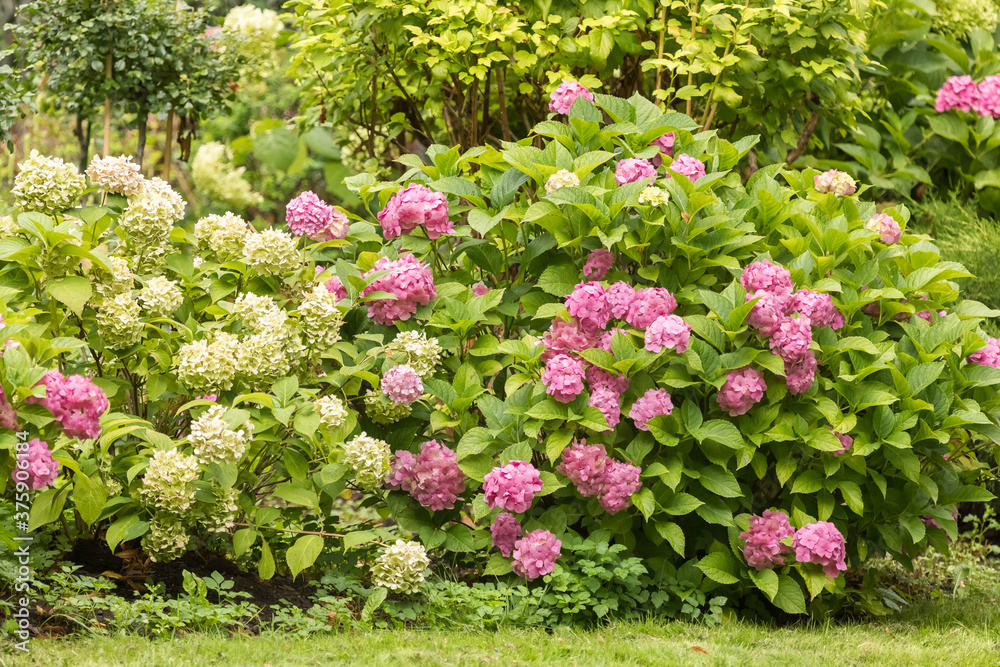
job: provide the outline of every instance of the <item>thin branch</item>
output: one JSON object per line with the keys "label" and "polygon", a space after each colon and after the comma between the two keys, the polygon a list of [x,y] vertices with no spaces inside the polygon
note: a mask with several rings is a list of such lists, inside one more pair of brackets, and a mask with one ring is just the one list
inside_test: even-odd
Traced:
{"label": "thin branch", "polygon": [[799,137],[796,148],[787,155],[785,162],[790,165],[794,163],[805,151],[818,123],[819,117],[818,111],[813,111],[810,118],[805,125]]}

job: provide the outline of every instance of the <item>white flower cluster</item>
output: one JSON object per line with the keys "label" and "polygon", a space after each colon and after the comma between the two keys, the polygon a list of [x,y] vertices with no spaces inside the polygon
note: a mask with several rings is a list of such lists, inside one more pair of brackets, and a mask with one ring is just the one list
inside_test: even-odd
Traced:
{"label": "white flower cluster", "polygon": [[241,340],[236,350],[235,361],[238,378],[253,391],[265,390],[275,381],[288,375],[292,367],[291,359],[299,359],[303,351],[301,343],[296,333],[287,327],[282,327],[264,330]]}
{"label": "white flower cluster", "polygon": [[979,27],[990,33],[994,32],[1000,19],[997,2],[993,0],[936,0],[937,12],[932,21],[936,31],[950,36],[960,40],[965,40],[970,33]]}
{"label": "white flower cluster", "polygon": [[283,27],[282,23],[277,13],[269,9],[263,10],[248,4],[234,7],[226,16],[223,25],[223,32],[241,37],[244,43],[242,47],[248,55],[263,61],[274,50],[276,41]]}
{"label": "white flower cluster", "polygon": [[138,298],[142,303],[145,310],[150,317],[169,317],[179,308],[183,300],[183,296],[176,282],[169,280],[162,276],[157,276],[148,280],[139,292]]}
{"label": "white flower cluster", "polygon": [[239,509],[237,503],[239,492],[237,488],[225,489],[219,487],[215,488],[216,503],[208,507],[198,521],[208,533],[219,533],[226,532],[234,526],[236,516]]}
{"label": "white flower cluster", "polygon": [[359,487],[367,491],[371,491],[382,484],[390,472],[390,446],[384,441],[369,436],[364,432],[343,444],[344,456],[343,463],[353,469],[355,473],[355,480]]}
{"label": "white flower cluster", "polygon": [[200,460],[210,463],[237,463],[242,457],[246,449],[246,445],[252,434],[252,426],[248,421],[244,428],[233,430],[223,418],[226,412],[226,407],[219,405],[210,406],[191,426],[190,439],[195,454]]}
{"label": "white flower cluster", "polygon": [[188,529],[179,517],[166,513],[156,512],[149,523],[149,532],[144,535],[141,541],[142,550],[155,562],[166,562],[184,555],[190,538]]}
{"label": "white flower cluster", "polygon": [[252,191],[250,184],[243,177],[245,167],[236,167],[231,164],[231,156],[225,145],[217,142],[207,142],[200,147],[191,162],[191,174],[195,189],[211,199],[239,209],[244,209],[261,203],[263,199],[261,195]]}
{"label": "white flower cluster", "polygon": [[236,374],[235,351],[239,343],[238,338],[231,334],[219,331],[211,342],[204,339],[185,344],[178,350],[175,370],[178,380],[194,393],[209,393],[225,391],[231,388]]}
{"label": "white flower cluster", "polygon": [[183,218],[185,206],[183,198],[171,188],[169,184],[158,178],[143,181],[142,187],[134,196],[129,198],[129,203],[119,219],[118,229],[126,235],[126,246],[129,254],[136,266],[153,265],[168,252],[171,246],[170,233],[175,223]]}
{"label": "white flower cluster", "polygon": [[247,222],[238,215],[228,212],[222,215],[207,215],[194,224],[194,234],[197,239],[205,244],[211,250],[221,255],[233,255],[241,253],[247,237],[252,231]]}
{"label": "white flower cluster", "polygon": [[239,318],[245,327],[257,331],[262,331],[285,326],[287,321],[287,313],[278,306],[270,296],[263,296],[247,292],[237,297],[232,307],[232,313]]}
{"label": "white flower cluster", "polygon": [[146,502],[166,512],[180,514],[189,509],[194,501],[195,491],[194,481],[199,477],[198,463],[197,458],[176,450],[155,450],[146,470],[139,493]]}
{"label": "white flower cluster", "polygon": [[320,417],[321,423],[330,428],[338,428],[344,425],[348,417],[348,413],[344,402],[340,399],[334,396],[326,396],[314,400],[314,409]]}
{"label": "white flower cluster", "polygon": [[262,275],[277,275],[294,270],[301,265],[302,259],[297,247],[295,238],[289,234],[275,229],[267,229],[261,232],[248,234],[243,249],[243,260],[252,268]]}
{"label": "white flower cluster", "polygon": [[638,198],[638,202],[645,205],[658,206],[666,205],[669,200],[669,194],[665,189],[655,186],[648,186],[641,191]]}
{"label": "white flower cluster", "polygon": [[388,546],[376,560],[372,568],[372,583],[376,586],[384,587],[393,591],[401,593],[408,593],[417,591],[424,580],[430,563],[423,545],[418,542],[406,542],[398,539],[393,545]]}
{"label": "white flower cluster", "polygon": [[16,208],[26,212],[30,211],[50,214],[74,207],[86,188],[86,178],[77,171],[76,165],[65,163],[61,158],[52,158],[40,155],[37,150],[32,150],[28,158],[19,163],[20,171],[14,180],[14,185],[11,190]]}
{"label": "white flower cluster", "polygon": [[140,318],[140,310],[139,303],[133,299],[130,292],[122,292],[110,298],[105,298],[97,310],[96,317],[98,328],[98,334],[108,348],[119,350],[126,349],[141,341],[143,330],[143,324]]}
{"label": "white flower cluster", "polygon": [[124,195],[128,197],[135,195],[141,190],[144,180],[139,165],[133,162],[132,156],[122,155],[118,157],[110,156],[105,157],[95,156],[88,167],[86,173],[92,183],[100,187],[107,192]]}
{"label": "white flower cluster", "polygon": [[388,398],[382,390],[369,389],[364,399],[366,414],[375,423],[386,425],[398,422],[411,414],[412,409],[410,405],[398,403]]}
{"label": "white flower cluster", "polygon": [[316,352],[328,350],[332,345],[340,340],[340,329],[343,322],[343,314],[336,305],[338,300],[336,294],[328,291],[323,284],[317,284],[312,292],[306,293],[301,304],[297,310],[303,324],[303,331],[308,342]]}
{"label": "white flower cluster", "polygon": [[385,346],[385,352],[398,361],[402,361],[412,367],[416,373],[423,378],[432,373],[440,358],[442,350],[436,338],[427,338],[425,332],[411,331],[399,332],[392,342]]}
{"label": "white flower cluster", "polygon": [[11,216],[0,216],[0,238],[5,238],[17,234],[19,231],[19,227]]}
{"label": "white flower cluster", "polygon": [[578,187],[580,184],[580,180],[577,174],[565,169],[561,169],[549,177],[546,182],[545,189],[546,194],[550,194],[556,190],[565,187]]}
{"label": "white flower cluster", "polygon": [[117,256],[113,256],[108,259],[112,271],[109,272],[101,267],[96,267],[91,274],[91,279],[93,283],[93,291],[98,295],[94,303],[99,303],[106,299],[115,297],[121,294],[130,293],[134,286],[134,275],[125,259]]}

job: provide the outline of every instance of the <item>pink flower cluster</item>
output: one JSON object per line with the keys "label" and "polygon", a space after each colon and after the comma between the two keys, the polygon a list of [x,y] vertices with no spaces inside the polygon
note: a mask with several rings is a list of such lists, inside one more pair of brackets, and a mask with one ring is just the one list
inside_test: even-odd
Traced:
{"label": "pink flower cluster", "polygon": [[423,383],[421,378],[411,366],[403,364],[389,369],[384,375],[381,382],[381,388],[384,394],[395,403],[402,405],[410,405],[420,398],[423,392]]}
{"label": "pink flower cluster", "polygon": [[474,284],[473,284],[471,288],[474,296],[480,297],[486,295],[490,291],[488,286],[484,282],[480,281]]}
{"label": "pink flower cluster", "polygon": [[542,377],[542,381],[546,388],[546,392],[560,402],[568,403],[574,400],[584,389],[583,379],[585,375],[582,361],[566,354],[556,354],[547,361]]}
{"label": "pink flower cluster", "polygon": [[530,581],[540,576],[551,573],[554,569],[555,560],[561,556],[561,541],[552,533],[546,530],[540,529],[528,533],[514,544],[512,569],[519,575]]}
{"label": "pink flower cluster", "polygon": [[750,263],[744,270],[740,278],[740,284],[749,294],[753,295],[760,290],[778,296],[785,295],[790,296],[794,290],[789,270],[765,260]]}
{"label": "pink flower cluster", "polygon": [[597,339],[583,331],[578,321],[572,320],[568,321],[557,318],[552,321],[550,329],[543,334],[540,344],[545,348],[541,357],[543,362],[547,362],[554,356],[558,354],[571,354],[595,347],[597,343]]}
{"label": "pink flower cluster", "polygon": [[977,85],[977,95],[972,103],[973,110],[978,114],[982,116],[992,116],[995,118],[1000,118],[1000,75],[995,74],[986,77]]}
{"label": "pink flower cluster", "polygon": [[490,508],[499,507],[510,512],[523,513],[529,509],[536,493],[542,490],[543,484],[538,470],[529,463],[524,461],[514,460],[504,466],[498,466],[485,476],[483,487],[486,501]]}
{"label": "pink flower cluster", "polygon": [[562,453],[562,461],[556,470],[570,479],[583,497],[598,496],[604,509],[613,514],[628,507],[631,496],[641,488],[640,474],[642,469],[629,463],[618,461],[607,456],[603,445],[587,445],[585,440],[581,440]]}
{"label": "pink flower cluster", "polygon": [[880,239],[883,243],[890,244],[898,243],[901,237],[901,229],[899,225],[890,215],[883,213],[876,213],[866,223],[864,227],[880,234]]}
{"label": "pink flower cluster", "polygon": [[422,444],[420,453],[415,456],[410,452],[403,450],[397,451],[394,456],[389,476],[385,482],[388,487],[405,491],[415,498],[421,505],[435,511],[443,510],[452,508],[465,489],[466,483],[464,474],[457,464],[457,455],[453,450],[432,440]]}
{"label": "pink flower cluster", "polygon": [[776,565],[784,564],[783,553],[789,553],[793,550],[788,546],[782,543],[784,539],[792,537],[795,532],[790,523],[786,513],[779,511],[764,510],[763,516],[752,516],[748,530],[740,533],[740,539],[744,540],[743,553],[747,563],[758,570],[771,569]]}
{"label": "pink flower cluster", "polygon": [[658,317],[646,330],[644,346],[649,352],[659,353],[665,348],[675,349],[679,353],[684,353],[688,347],[691,330],[691,326],[678,316],[672,314]]}
{"label": "pink flower cluster", "polygon": [[623,185],[644,179],[651,178],[655,178],[657,174],[656,169],[649,161],[642,159],[629,158],[619,161],[616,166],[615,179],[618,185]]}
{"label": "pink flower cluster", "polygon": [[409,235],[419,226],[423,226],[429,239],[436,239],[453,231],[453,224],[449,217],[447,196],[420,184],[410,184],[392,196],[377,217],[382,227],[384,236],[388,240],[404,234]]}
{"label": "pink flower cluster", "polygon": [[835,170],[829,170],[814,177],[814,186],[817,191],[821,193],[833,193],[839,196],[845,196],[853,194],[856,190],[856,183],[853,178],[843,171]]}
{"label": "pink flower cluster", "polygon": [[593,280],[602,280],[609,269],[613,266],[615,259],[613,253],[603,248],[593,250],[589,253],[583,269],[584,276]]}
{"label": "pink flower cluster", "polygon": [[839,441],[842,446],[841,450],[832,452],[835,457],[837,457],[848,452],[853,444],[853,438],[852,436],[833,431],[832,427],[828,427],[832,431]]}
{"label": "pink flower cluster", "polygon": [[604,416],[609,428],[613,428],[619,423],[621,414],[621,395],[627,390],[630,383],[626,377],[609,372],[595,366],[587,367],[586,375],[590,390],[589,406],[598,408]]}
{"label": "pink flower cluster", "polygon": [[58,474],[60,464],[53,459],[47,443],[35,438],[28,442],[27,454],[20,454],[11,475],[13,481],[26,483],[32,490],[38,490],[53,484]]}
{"label": "pink flower cluster", "polygon": [[634,290],[634,294],[624,318],[630,325],[638,329],[646,329],[659,317],[671,314],[677,308],[677,302],[673,295],[665,288],[652,287]]}
{"label": "pink flower cluster", "polygon": [[833,302],[832,298],[829,294],[816,292],[811,290],[804,289],[794,292],[786,307],[786,313],[797,313],[806,317],[810,320],[813,326],[828,327],[837,330],[843,327],[845,323],[845,319],[843,315]]}
{"label": "pink flower cluster", "polygon": [[986,346],[970,354],[968,358],[968,362],[1000,369],[1000,338],[988,337]]}
{"label": "pink flower cluster", "polygon": [[649,145],[659,147],[659,154],[651,159],[652,165],[659,167],[662,163],[663,156],[673,157],[673,151],[675,140],[674,132],[668,132],[651,141]]}
{"label": "pink flower cluster", "polygon": [[569,313],[580,325],[585,332],[591,335],[595,335],[605,328],[612,317],[610,305],[607,301],[605,288],[598,282],[586,282],[576,286],[573,291],[566,299],[566,306]]}
{"label": "pink flower cluster", "polygon": [[795,532],[793,539],[793,547],[795,551],[795,558],[800,562],[808,562],[821,565],[825,573],[833,578],[839,576],[839,572],[846,570],[846,547],[844,537],[833,523],[820,521],[802,527]]}
{"label": "pink flower cluster", "polygon": [[606,291],[605,298],[611,310],[612,317],[616,319],[623,319],[627,314],[636,296],[636,290],[630,285],[623,281],[619,281],[612,284]]}
{"label": "pink flower cluster", "polygon": [[569,113],[573,103],[579,96],[591,102],[594,102],[594,95],[587,87],[574,80],[567,80],[560,83],[558,87],[550,94],[549,108],[551,112],[563,114]]}
{"label": "pink flower cluster", "polygon": [[729,371],[725,382],[717,394],[717,401],[721,409],[725,411],[731,416],[737,416],[745,414],[750,408],[761,400],[767,387],[762,373],[749,365],[740,369]]}
{"label": "pink flower cluster", "polygon": [[979,98],[979,93],[977,85],[973,79],[967,75],[949,77],[937,92],[935,103],[935,109],[938,113],[956,109],[966,112],[970,111]]}
{"label": "pink flower cluster", "polygon": [[496,517],[491,527],[492,545],[505,557],[510,557],[514,549],[516,543],[523,535],[522,527],[512,513],[501,512]]}
{"label": "pink flower cluster", "polygon": [[631,409],[629,415],[633,420],[637,428],[649,432],[648,422],[653,418],[660,415],[671,415],[673,406],[669,393],[664,389],[653,388],[648,390],[636,400]]}
{"label": "pink flower cluster", "polygon": [[59,423],[65,435],[82,439],[93,439],[100,435],[100,418],[109,407],[109,402],[104,392],[89,379],[81,375],[64,376],[58,370],[54,369],[47,372],[39,383],[46,386],[46,396],[42,398],[29,397],[26,402],[40,404],[47,408]]}
{"label": "pink flower cluster", "polygon": [[17,417],[17,412],[7,399],[6,395],[2,387],[0,387],[0,428],[5,428],[15,430],[18,428]]}
{"label": "pink flower cluster", "polygon": [[[706,171],[704,163],[684,152],[676,157],[668,167],[669,170],[675,173],[683,175],[693,182],[706,175]],[[673,176],[668,171],[667,176],[669,178]]]}
{"label": "pink flower cluster", "polygon": [[382,256],[376,261],[372,270],[361,276],[366,277],[377,271],[388,271],[388,273],[378,278],[363,291],[363,296],[376,291],[381,291],[396,295],[396,300],[379,299],[367,303],[369,315],[379,324],[388,325],[407,320],[416,312],[418,305],[426,305],[437,296],[437,292],[430,267],[420,262],[412,254],[404,253],[395,261]]}
{"label": "pink flower cluster", "polygon": [[343,285],[339,277],[334,276],[325,283],[325,287],[328,292],[335,294],[338,300],[346,299],[348,296],[347,290]]}
{"label": "pink flower cluster", "polygon": [[306,191],[286,204],[286,221],[293,234],[297,236],[305,236],[318,241],[326,241],[338,238],[345,238],[349,230],[349,222],[346,214],[325,202],[311,191]]}

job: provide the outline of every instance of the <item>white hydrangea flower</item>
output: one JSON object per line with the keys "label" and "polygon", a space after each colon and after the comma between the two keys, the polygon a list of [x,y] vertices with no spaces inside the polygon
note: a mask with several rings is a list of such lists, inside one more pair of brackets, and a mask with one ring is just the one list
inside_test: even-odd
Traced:
{"label": "white hydrangea flower", "polygon": [[398,356],[405,357],[405,362],[419,375],[423,378],[432,373],[439,360],[442,353],[442,349],[439,344],[437,338],[428,338],[424,332],[414,331],[399,332],[394,340],[385,347],[387,353],[394,357]]}
{"label": "white hydrangea flower", "polygon": [[223,32],[242,37],[245,43],[243,47],[247,54],[262,60],[273,51],[278,37],[283,27],[281,20],[277,13],[269,9],[262,10],[252,5],[237,5],[227,14],[223,24]]}
{"label": "white hydrangea flower", "polygon": [[406,542],[398,539],[393,545],[388,546],[376,560],[372,568],[372,583],[376,586],[383,587],[399,593],[408,593],[417,591],[426,577],[426,573],[430,565],[425,549],[419,542]]}
{"label": "white hydrangea flower", "polygon": [[138,302],[134,300],[129,292],[124,292],[105,299],[97,310],[96,317],[99,335],[107,347],[117,350],[125,349],[141,341],[144,326],[140,318],[140,310]]}
{"label": "white hydrangea flower", "polygon": [[355,480],[359,487],[367,491],[371,491],[382,484],[390,472],[390,462],[391,456],[389,444],[384,441],[368,436],[365,431],[344,444],[344,463],[355,471]]}
{"label": "white hydrangea flower", "polygon": [[550,194],[556,190],[565,187],[576,187],[580,185],[580,179],[575,173],[565,169],[561,169],[549,177],[545,185],[545,190],[546,194]]}
{"label": "white hydrangea flower", "polygon": [[337,296],[333,293],[329,292],[323,284],[317,284],[311,292],[306,293],[302,302],[297,311],[303,323],[303,329],[307,342],[317,351],[324,351],[340,340],[340,329],[343,322],[343,314],[337,306]]}
{"label": "white hydrangea flower", "polygon": [[12,216],[0,216],[0,238],[5,238],[19,233],[19,227]]}
{"label": "white hydrangea flower", "polygon": [[227,489],[217,487],[215,491],[216,503],[207,509],[198,521],[208,533],[221,533],[229,531],[234,525],[239,508],[237,502],[239,495],[239,490],[235,488]]}
{"label": "white hydrangea flower", "polygon": [[641,191],[638,198],[638,202],[645,205],[658,206],[666,205],[669,200],[669,194],[665,189],[655,186],[648,186]]}
{"label": "white hydrangea flower", "polygon": [[937,13],[932,19],[935,30],[960,40],[964,40],[974,29],[981,28],[990,33],[994,32],[1000,19],[997,3],[992,0],[937,0]]}
{"label": "white hydrangea flower", "polygon": [[153,562],[167,562],[183,556],[186,552],[190,536],[188,528],[179,517],[158,511],[149,522],[149,531],[142,537],[141,544],[143,550]]}
{"label": "white hydrangea flower", "polygon": [[144,178],[140,172],[140,166],[133,162],[132,156],[122,155],[118,157],[111,156],[103,157],[95,155],[85,173],[90,179],[92,183],[100,187],[107,192],[131,196],[136,194],[142,189]]}
{"label": "white hydrangea flower", "polygon": [[111,272],[97,266],[91,274],[91,279],[93,283],[93,290],[98,296],[98,302],[106,298],[112,298],[118,295],[131,292],[134,286],[135,277],[126,259],[112,255],[109,259]]}
{"label": "white hydrangea flower", "polygon": [[139,491],[140,496],[149,504],[169,513],[179,514],[190,508],[195,498],[195,481],[199,476],[198,462],[196,458],[174,448],[174,450],[155,450],[143,477],[143,484]]}
{"label": "white hydrangea flower", "polygon": [[366,414],[374,423],[386,425],[395,423],[409,416],[412,411],[411,405],[398,403],[386,396],[382,390],[369,389],[364,399]]}
{"label": "white hydrangea flower", "polygon": [[235,352],[239,344],[237,337],[229,333],[219,332],[211,343],[204,339],[185,344],[179,349],[176,357],[175,372],[178,379],[182,384],[195,394],[213,393],[231,389],[236,372]]}
{"label": "white hydrangea flower", "polygon": [[252,268],[262,275],[278,275],[292,271],[301,264],[302,258],[297,248],[295,239],[290,234],[274,229],[268,229],[261,232],[248,234],[243,250],[243,259]]}
{"label": "white hydrangea flower", "polygon": [[171,188],[169,184],[158,178],[144,180],[141,188],[134,196],[129,198],[129,203],[118,222],[118,230],[125,233],[125,241],[130,257],[138,260],[139,266],[144,266],[151,260],[155,261],[165,255],[170,249],[170,233],[175,223],[183,218],[185,206],[183,198]]}
{"label": "white hydrangea flower", "polygon": [[207,215],[194,224],[194,233],[195,237],[213,251],[222,255],[233,255],[240,254],[246,242],[247,236],[253,232],[250,226],[241,216],[228,212],[222,215]]}
{"label": "white hydrangea flower", "polygon": [[338,428],[342,426],[347,422],[348,414],[344,401],[334,396],[326,396],[314,400],[314,409],[319,414],[321,423],[330,428]]}
{"label": "white hydrangea flower", "polygon": [[201,268],[204,262],[204,258],[200,257],[201,256],[197,256],[193,258],[192,263],[195,269],[200,268]]}
{"label": "white hydrangea flower", "polygon": [[288,375],[292,367],[288,348],[293,334],[285,328],[272,328],[241,339],[235,353],[236,376],[254,391],[265,390],[275,381]]}
{"label": "white hydrangea flower", "polygon": [[252,330],[261,331],[285,327],[288,316],[286,312],[280,308],[270,296],[256,294],[248,292],[239,296],[233,304],[232,313],[239,318],[245,327]]}
{"label": "white hydrangea flower", "polygon": [[32,150],[27,158],[18,165],[20,170],[14,180],[14,185],[11,191],[16,209],[52,214],[75,206],[86,189],[86,178],[77,171],[76,165],[65,163],[61,158],[52,158],[40,155],[37,150]]}
{"label": "white hydrangea flower", "polygon": [[152,317],[169,317],[179,308],[183,300],[183,296],[176,281],[171,281],[161,276],[157,276],[148,280],[139,292],[138,297],[147,313]]}
{"label": "white hydrangea flower", "polygon": [[219,404],[210,407],[197,419],[191,424],[190,441],[196,456],[203,461],[210,463],[237,463],[242,457],[252,433],[252,425],[247,421],[244,427],[234,430],[223,419],[227,409]]}
{"label": "white hydrangea flower", "polygon": [[239,209],[243,209],[260,204],[263,199],[261,195],[252,191],[250,184],[243,177],[245,167],[236,167],[231,163],[232,157],[226,146],[217,142],[208,142],[201,145],[191,162],[191,174],[195,189],[211,199]]}

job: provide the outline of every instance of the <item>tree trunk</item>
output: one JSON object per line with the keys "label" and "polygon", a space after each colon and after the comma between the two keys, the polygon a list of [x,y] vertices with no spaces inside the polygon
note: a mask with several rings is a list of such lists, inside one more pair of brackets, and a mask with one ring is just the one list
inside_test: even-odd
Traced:
{"label": "tree trunk", "polygon": [[[108,93],[105,98],[104,107],[104,137],[103,156],[107,157],[110,151],[111,131],[111,112],[112,114],[110,94]],[[112,75],[112,55],[110,52],[106,58],[106,81],[110,82]]]}
{"label": "tree trunk", "polygon": [[164,165],[163,180],[169,183],[172,159],[172,151],[174,120],[174,112],[172,108],[167,114],[165,144],[163,153]]}
{"label": "tree trunk", "polygon": [[[88,166],[92,124],[89,119],[85,119],[80,113],[77,113],[74,134],[77,138],[79,150],[79,159],[78,166],[80,172],[84,172]],[[86,123],[86,129],[84,129],[84,123]]]}
{"label": "tree trunk", "polygon": [[140,110],[137,117],[138,127],[138,137],[137,148],[135,156],[135,163],[139,165],[141,174],[142,170],[143,158],[145,148],[148,117],[148,112],[144,110]]}

